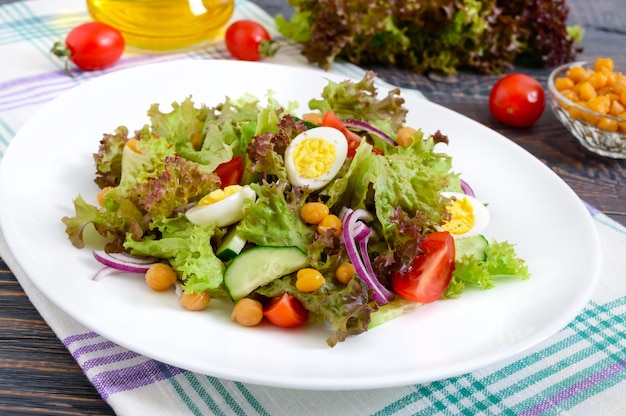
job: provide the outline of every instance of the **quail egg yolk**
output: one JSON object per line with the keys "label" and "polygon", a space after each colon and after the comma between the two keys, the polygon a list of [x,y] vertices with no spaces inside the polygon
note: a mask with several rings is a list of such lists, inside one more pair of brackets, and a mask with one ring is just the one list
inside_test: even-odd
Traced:
{"label": "quail egg yolk", "polygon": [[197,225],[212,223],[219,227],[225,227],[241,220],[246,214],[248,209],[256,199],[256,193],[248,186],[231,185],[224,188],[213,191],[202,198],[195,207],[188,210],[185,214],[189,221]]}
{"label": "quail egg yolk", "polygon": [[206,195],[198,202],[197,206],[205,206],[210,205],[225,199],[229,196],[234,194],[242,189],[242,186],[238,185],[232,185],[226,187],[223,189],[218,189],[213,191]]}
{"label": "quail egg yolk", "polygon": [[336,159],[336,153],[335,146],[327,141],[320,138],[310,138],[301,141],[296,147],[294,151],[293,158],[295,167],[299,175],[306,179],[316,178],[328,172]]}
{"label": "quail egg yolk", "polygon": [[466,197],[452,201],[451,203],[447,208],[448,213],[451,215],[451,219],[447,222],[443,224],[442,228],[446,231],[448,231],[452,234],[461,235],[465,234],[473,228],[475,221],[473,206]]}
{"label": "quail egg yolk", "polygon": [[446,208],[450,218],[441,226],[443,230],[451,233],[454,238],[461,238],[474,236],[482,233],[489,223],[490,219],[489,212],[484,204],[473,197],[462,193],[452,192],[443,192],[442,195],[450,200]]}

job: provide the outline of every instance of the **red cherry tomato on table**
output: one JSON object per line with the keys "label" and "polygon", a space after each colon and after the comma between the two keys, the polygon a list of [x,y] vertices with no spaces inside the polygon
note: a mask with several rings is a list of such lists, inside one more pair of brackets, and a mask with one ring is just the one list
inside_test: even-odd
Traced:
{"label": "red cherry tomato on table", "polygon": [[257,61],[264,57],[274,56],[278,48],[275,43],[271,38],[267,30],[260,24],[251,20],[240,20],[232,23],[228,28],[225,35],[225,43],[227,48],[233,57],[240,60],[251,61]]}
{"label": "red cherry tomato on table", "polygon": [[540,83],[534,78],[525,74],[519,73],[513,73],[503,77],[494,84],[490,93],[489,100],[489,106],[492,113],[496,119],[505,124],[516,127],[527,127],[533,124],[539,119],[543,112],[545,107],[545,93]]}
{"label": "red cherry tomato on table", "polygon": [[264,317],[273,324],[282,327],[293,327],[301,325],[307,321],[309,312],[304,307],[301,302],[292,295],[285,293],[284,294],[273,298],[268,306],[264,310]]}
{"label": "red cherry tomato on table", "polygon": [[89,22],[80,25],[72,29],[68,34],[64,42],[56,42],[51,51],[57,56],[68,59],[81,69],[90,71],[103,69],[111,66],[119,60],[125,48],[125,42],[121,33],[116,29],[110,26],[100,22]]}
{"label": "red cherry tomato on table", "polygon": [[453,237],[448,231],[427,234],[425,239],[418,247],[424,252],[415,257],[408,270],[402,273],[396,272],[392,273],[392,286],[394,291],[403,298],[412,301],[422,303],[429,303],[439,299],[446,289],[451,279],[455,261],[455,246]]}

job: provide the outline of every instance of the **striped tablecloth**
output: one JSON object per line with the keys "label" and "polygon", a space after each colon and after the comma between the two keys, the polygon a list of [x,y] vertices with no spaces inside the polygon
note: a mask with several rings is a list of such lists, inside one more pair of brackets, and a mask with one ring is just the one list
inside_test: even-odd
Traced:
{"label": "striped tablecloth", "polygon": [[[626,255],[626,229],[590,207],[588,207],[601,239],[603,255],[603,272],[595,294],[584,310],[565,328],[551,338],[521,355],[491,367],[457,377],[424,384],[365,391],[305,391],[245,384],[194,373],[156,361],[116,345],[67,316],[38,291],[18,266],[0,234],[0,253],[40,313],[66,346],[101,395],[119,415],[254,415],[388,415],[399,414],[442,415],[464,414],[507,415],[591,415],[626,414]],[[145,63],[185,58],[222,59],[229,57],[222,44],[185,54],[153,56],[126,55],[112,70],[77,74],[72,78],[66,76],[61,62],[49,53],[50,45],[64,37],[71,28],[89,18],[83,0],[35,0],[0,6],[0,159],[19,128],[43,105],[64,91],[99,75]],[[252,3],[238,0],[234,19],[245,17],[262,22],[276,36],[272,18]],[[307,66],[296,47],[285,45],[274,61],[287,65]],[[358,78],[364,71],[352,65],[337,64],[332,71]]]}

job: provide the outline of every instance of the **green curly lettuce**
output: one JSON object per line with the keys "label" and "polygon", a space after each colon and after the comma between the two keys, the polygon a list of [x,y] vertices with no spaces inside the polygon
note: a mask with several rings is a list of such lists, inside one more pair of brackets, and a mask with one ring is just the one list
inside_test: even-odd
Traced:
{"label": "green curly lettuce", "polygon": [[323,114],[330,109],[342,120],[353,119],[368,123],[388,133],[397,132],[403,125],[408,111],[404,106],[405,99],[400,96],[400,90],[396,88],[392,89],[382,98],[378,96],[378,91],[374,84],[376,75],[373,71],[367,71],[359,81],[346,80],[341,82],[329,81],[322,91],[322,99],[311,99],[308,104],[310,109],[319,111]]}
{"label": "green curly lettuce", "polygon": [[128,139],[128,129],[124,126],[120,126],[116,129],[114,134],[104,134],[100,142],[98,152],[93,155],[96,168],[96,177],[94,181],[101,189],[110,186],[117,186],[121,179],[123,151]]}
{"label": "green curly lettuce", "polygon": [[285,179],[272,183],[264,182],[260,184],[251,184],[250,186],[257,194],[257,201],[248,213],[236,227],[237,234],[251,243],[261,246],[294,246],[306,251],[308,246],[312,241],[315,235],[315,230],[303,222],[299,213],[302,206],[306,201],[299,189],[293,188]]}
{"label": "green curly lettuce", "polygon": [[337,179],[321,193],[328,197],[327,205],[331,207],[341,207],[346,206],[355,209],[361,208],[375,213],[380,225],[382,235],[386,241],[396,243],[405,241],[407,237],[396,221],[399,209],[411,216],[417,215],[424,218],[422,234],[432,230],[435,225],[441,223],[446,210],[440,199],[440,192],[445,189],[460,189],[459,175],[452,172],[452,162],[449,155],[435,151],[435,143],[432,136],[424,137],[423,133],[418,132],[412,144],[408,147],[396,146],[383,156],[374,153],[371,146],[364,142],[358,147],[352,163],[345,175]]}
{"label": "green curly lettuce", "polygon": [[94,206],[88,203],[79,195],[74,200],[75,215],[71,217],[65,215],[62,220],[66,227],[66,233],[73,246],[78,248],[82,248],[86,245],[83,236],[85,230],[89,225],[93,225],[97,233],[103,237],[110,240],[106,243],[106,251],[116,252],[120,251],[127,234],[131,235],[135,238],[141,238],[148,227],[143,214],[133,203],[128,200],[124,200],[113,210],[108,210]]}
{"label": "green curly lettuce", "polygon": [[173,146],[164,138],[153,135],[145,126],[136,136],[135,148],[125,145],[119,153],[122,157],[119,172],[119,183],[104,195],[101,208],[87,204],[82,198],[75,198],[75,216],[61,219],[66,225],[66,231],[73,245],[77,247],[84,247],[83,231],[87,225],[93,224],[100,235],[113,238],[113,242],[108,245],[110,250],[119,251],[120,244],[125,234],[130,232],[137,238],[146,231],[148,221],[171,216],[175,210],[191,202],[195,202],[208,193],[218,188],[220,184],[219,178],[215,173],[208,171],[201,165],[178,156]]}
{"label": "green curly lettuce", "polygon": [[505,278],[518,278],[522,280],[526,280],[530,278],[530,273],[526,262],[517,255],[514,248],[514,245],[506,241],[500,242],[493,240],[488,244],[484,254],[484,258],[478,258],[474,255],[466,255],[455,261],[455,268],[453,272],[452,278],[442,298],[452,298],[457,297],[468,287],[476,287],[482,289],[489,289],[494,287],[497,280],[501,280]]}
{"label": "green curly lettuce", "polygon": [[129,236],[124,243],[124,247],[133,255],[155,257],[166,259],[177,272],[186,293],[199,293],[206,291],[213,296],[225,296],[226,292],[223,285],[224,263],[217,258],[209,241],[216,231],[212,224],[201,226],[190,223],[182,214],[177,217],[151,223],[151,230],[158,230],[160,238],[146,237],[138,241]]}

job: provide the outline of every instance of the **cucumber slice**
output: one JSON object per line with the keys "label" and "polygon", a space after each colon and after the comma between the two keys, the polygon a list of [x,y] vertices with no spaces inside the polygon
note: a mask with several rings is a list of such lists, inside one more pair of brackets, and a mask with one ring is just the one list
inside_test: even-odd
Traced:
{"label": "cucumber slice", "polygon": [[420,303],[406,300],[399,297],[386,304],[379,306],[377,310],[370,315],[371,319],[367,329],[371,329],[375,327],[398,317],[405,313],[423,305]]}
{"label": "cucumber slice", "polygon": [[486,249],[488,245],[487,239],[482,235],[476,235],[471,237],[459,238],[455,239],[455,256],[456,260],[460,259],[464,256],[474,256],[478,260],[486,260]]}
{"label": "cucumber slice", "polygon": [[225,271],[224,282],[232,300],[236,301],[248,295],[257,288],[302,268],[307,265],[307,255],[297,247],[278,247],[258,246],[244,251],[230,262]]}
{"label": "cucumber slice", "polygon": [[236,229],[233,229],[230,233],[225,236],[221,243],[216,252],[217,257],[224,261],[230,260],[239,255],[247,242],[247,240],[240,236],[236,233]]}

